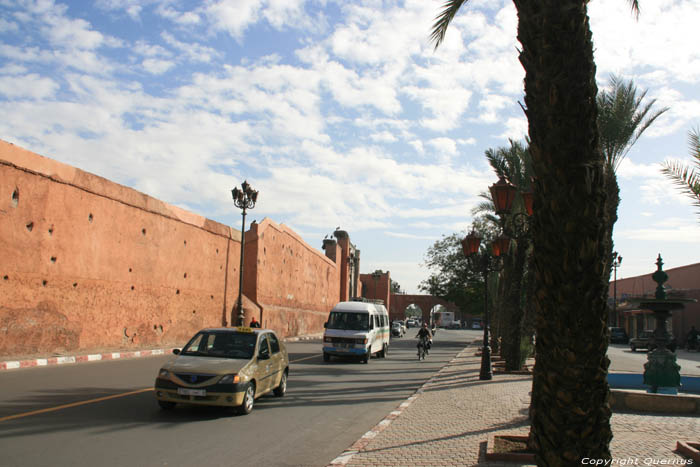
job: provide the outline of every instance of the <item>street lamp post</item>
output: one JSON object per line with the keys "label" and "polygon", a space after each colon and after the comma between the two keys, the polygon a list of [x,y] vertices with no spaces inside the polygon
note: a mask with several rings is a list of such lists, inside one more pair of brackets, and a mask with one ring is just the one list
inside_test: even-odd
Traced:
{"label": "street lamp post", "polygon": [[484,282],[484,330],[482,352],[481,366],[479,380],[491,380],[493,376],[491,358],[491,348],[489,344],[489,314],[488,281],[489,272],[500,270],[499,258],[501,254],[507,251],[510,239],[508,237],[502,236],[495,240],[491,245],[493,256],[484,249],[480,252],[481,237],[473,231],[461,241],[464,255],[472,262],[473,267],[481,272]]}
{"label": "street lamp post", "polygon": [[617,268],[621,266],[622,258],[617,252],[613,252],[613,261],[612,265],[614,272],[614,280],[613,284],[614,292],[613,311],[613,315],[615,322],[615,326],[619,326],[619,320],[617,312],[617,294],[616,290],[617,282],[616,284],[617,278]]}
{"label": "street lamp post", "polygon": [[238,317],[237,322],[239,327],[244,325],[244,312],[242,302],[243,272],[244,262],[245,226],[246,210],[254,208],[258,195],[258,191],[254,190],[245,180],[239,190],[236,186],[232,191],[232,195],[235,206],[242,209],[241,249],[240,256],[239,279],[239,292],[237,302],[231,313],[231,323],[234,322],[236,307],[238,310]]}

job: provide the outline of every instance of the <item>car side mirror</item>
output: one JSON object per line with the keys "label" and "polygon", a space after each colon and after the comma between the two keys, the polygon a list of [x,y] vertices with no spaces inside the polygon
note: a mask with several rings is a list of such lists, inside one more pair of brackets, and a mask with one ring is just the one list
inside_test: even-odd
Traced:
{"label": "car side mirror", "polygon": [[328,326],[328,322],[325,322],[323,325],[324,328],[327,328]]}
{"label": "car side mirror", "polygon": [[182,352],[181,351],[180,349],[173,349],[172,352],[173,354],[178,355]]}
{"label": "car side mirror", "polygon": [[270,359],[270,355],[268,354],[264,354],[262,353],[258,355],[258,360],[266,360]]}

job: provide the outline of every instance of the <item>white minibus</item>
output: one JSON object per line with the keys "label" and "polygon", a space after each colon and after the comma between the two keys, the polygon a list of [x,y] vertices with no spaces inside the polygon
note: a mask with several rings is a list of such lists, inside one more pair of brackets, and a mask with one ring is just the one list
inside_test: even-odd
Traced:
{"label": "white minibus", "polygon": [[390,341],[389,318],[387,310],[383,304],[366,301],[348,301],[338,303],[330,312],[328,320],[324,325],[325,329],[323,343],[323,357],[326,362],[330,361],[331,356],[353,356],[368,364],[371,354],[377,354],[381,359],[387,355]]}

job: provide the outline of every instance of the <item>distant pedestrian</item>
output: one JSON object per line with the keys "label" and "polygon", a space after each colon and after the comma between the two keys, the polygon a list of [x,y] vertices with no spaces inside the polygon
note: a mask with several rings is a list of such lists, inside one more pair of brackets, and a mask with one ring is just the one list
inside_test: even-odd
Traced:
{"label": "distant pedestrian", "polygon": [[259,322],[257,321],[255,317],[252,317],[250,324],[250,327],[253,328],[259,328],[261,327]]}

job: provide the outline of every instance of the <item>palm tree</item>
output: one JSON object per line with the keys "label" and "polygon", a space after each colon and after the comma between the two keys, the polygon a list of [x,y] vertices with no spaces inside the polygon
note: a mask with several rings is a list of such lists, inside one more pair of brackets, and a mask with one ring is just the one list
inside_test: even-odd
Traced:
{"label": "palm tree", "polygon": [[644,103],[647,91],[643,90],[640,94],[632,80],[626,81],[615,75],[611,75],[609,83],[610,91],[604,90],[597,95],[598,115],[598,127],[603,155],[605,159],[606,175],[606,185],[608,200],[608,227],[610,231],[608,278],[612,267],[613,250],[612,237],[613,226],[617,220],[617,213],[620,201],[620,192],[616,174],[617,168],[635,143],[657,118],[667,111],[668,107],[657,110],[651,110],[657,100],[653,99]]}
{"label": "palm tree", "polygon": [[[535,178],[533,186],[534,212],[531,228],[534,252],[535,291],[533,300],[537,321],[536,363],[533,378],[530,445],[535,451],[537,465],[542,466],[577,465],[582,458],[611,459],[609,445],[612,435],[610,424],[609,389],[606,378],[609,362],[606,355],[607,279],[605,274],[610,238],[606,213],[605,163],[600,148],[597,118],[595,68],[592,39],[587,11],[588,0],[513,0],[519,16],[518,39],[522,47],[519,58],[525,70],[525,111],[529,125],[530,150]],[[432,37],[437,47],[444,38],[447,28],[459,9],[468,0],[447,0],[433,27]],[[629,0],[634,11],[638,10],[638,0]]]}
{"label": "palm tree", "polygon": [[[498,300],[494,321],[497,325],[491,328],[495,329],[492,347],[497,352],[496,333],[501,339],[500,352],[505,361],[506,370],[519,370],[523,361],[521,353],[521,339],[525,329],[523,325],[528,301],[523,286],[526,275],[531,241],[526,236],[514,241],[510,253],[503,258],[504,265],[499,283]],[[510,140],[510,146],[496,149],[488,149],[485,154],[490,164],[499,178],[503,178],[515,186],[521,191],[530,191],[531,167],[531,160],[527,147],[521,143]],[[495,208],[490,193],[480,195],[488,201],[479,204],[471,213],[480,214],[486,219],[498,226],[501,221],[494,213]],[[506,216],[503,220],[507,225],[513,222],[512,216]],[[515,209],[524,210],[521,202]]]}
{"label": "palm tree", "polygon": [[663,163],[662,172],[678,185],[680,189],[692,199],[694,205],[700,208],[700,129],[697,128],[689,133],[689,143],[691,155],[694,159],[695,169],[684,165],[677,161],[666,161]]}

